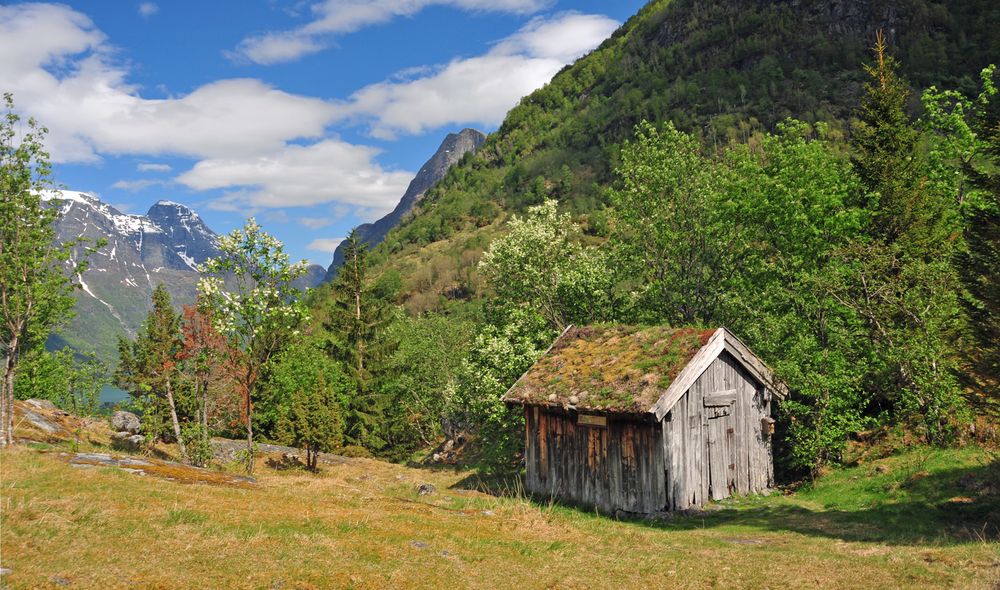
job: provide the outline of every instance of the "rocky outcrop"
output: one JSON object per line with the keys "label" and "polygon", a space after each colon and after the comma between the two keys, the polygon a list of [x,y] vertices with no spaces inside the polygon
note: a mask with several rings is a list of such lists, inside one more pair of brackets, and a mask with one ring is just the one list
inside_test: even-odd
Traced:
{"label": "rocky outcrop", "polygon": [[106,453],[76,453],[61,455],[67,458],[70,465],[77,468],[114,467],[135,475],[156,477],[181,483],[193,483],[242,487],[249,487],[257,482],[253,477],[235,475],[152,458],[125,457]]}
{"label": "rocky outcrop", "polygon": [[114,431],[131,435],[140,433],[141,423],[137,415],[133,413],[125,411],[117,411],[112,416],[111,421],[111,425]]}
{"label": "rocky outcrop", "polygon": [[145,439],[142,435],[138,434],[141,429],[141,422],[137,415],[126,411],[117,411],[112,416],[110,421],[113,432],[111,436],[111,442],[113,449],[131,452],[135,452],[141,450],[145,443]]}
{"label": "rocky outcrop", "polygon": [[50,400],[30,399],[15,402],[14,409],[15,439],[19,441],[29,441],[51,443],[70,441],[87,441],[93,444],[107,444],[110,433],[105,419],[80,418],[58,408]]}
{"label": "rocky outcrop", "polygon": [[47,410],[57,410],[56,406],[51,400],[43,399],[28,399],[24,401],[24,403],[36,409]]}
{"label": "rocky outcrop", "polygon": [[[457,133],[452,133],[447,136],[434,154],[421,168],[410,184],[394,210],[375,222],[360,225],[356,229],[359,238],[371,248],[382,242],[389,231],[397,225],[401,220],[424,196],[428,190],[444,177],[450,167],[462,159],[465,154],[476,151],[485,141],[486,136],[478,130],[467,128]],[[335,251],[333,260],[326,274],[326,281],[332,280],[343,263],[345,246],[343,242]]]}

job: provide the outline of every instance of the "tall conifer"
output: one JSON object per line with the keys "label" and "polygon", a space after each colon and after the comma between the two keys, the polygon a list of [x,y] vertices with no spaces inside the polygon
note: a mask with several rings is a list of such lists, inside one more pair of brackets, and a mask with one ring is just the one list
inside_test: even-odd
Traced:
{"label": "tall conifer", "polygon": [[982,191],[982,202],[972,207],[967,219],[965,234],[968,250],[959,256],[958,262],[962,278],[970,297],[965,304],[971,320],[971,331],[975,340],[973,353],[975,380],[979,389],[1000,399],[1000,102],[994,80],[996,67],[989,67],[983,73],[983,92],[977,105],[974,128],[984,146],[977,162],[966,170],[976,188]]}
{"label": "tall conifer", "polygon": [[351,443],[376,448],[383,444],[378,432],[383,410],[371,385],[371,367],[376,358],[380,331],[386,324],[386,306],[375,294],[368,274],[367,245],[359,239],[356,231],[352,231],[346,240],[344,263],[339,271],[333,287],[334,295],[330,310],[330,318],[326,327],[335,337],[333,355],[349,367],[357,385],[357,394],[350,398],[345,408],[346,435]]}

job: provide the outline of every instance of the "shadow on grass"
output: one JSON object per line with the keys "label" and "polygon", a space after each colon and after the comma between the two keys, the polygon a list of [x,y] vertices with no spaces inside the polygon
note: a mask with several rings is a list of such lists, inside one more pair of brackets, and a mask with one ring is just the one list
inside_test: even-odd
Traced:
{"label": "shadow on grass", "polygon": [[[1000,461],[986,466],[946,469],[910,475],[845,479],[816,490],[804,490],[792,495],[732,501],[734,505],[715,506],[708,510],[662,514],[660,518],[626,518],[631,524],[670,531],[705,529],[728,526],[748,527],[765,531],[786,532],[858,542],[875,542],[898,545],[933,545],[1000,542]],[[538,506],[550,506],[553,500],[544,497],[526,498],[520,478],[472,475],[454,484],[452,488],[471,489],[499,496],[524,498]],[[591,508],[559,503],[567,509],[594,514]]]}
{"label": "shadow on grass", "polygon": [[978,498],[970,503],[954,503],[934,504],[915,501],[882,505],[857,510],[829,509],[811,509],[802,505],[786,504],[738,509],[731,508],[681,516],[667,520],[636,520],[639,525],[667,530],[690,530],[735,525],[774,532],[786,532],[858,542],[875,542],[899,545],[930,545],[993,542],[1000,541],[1000,497]]}
{"label": "shadow on grass", "polygon": [[527,498],[527,494],[524,488],[523,476],[517,473],[497,474],[487,474],[475,472],[449,486],[453,489],[468,490],[480,492],[499,497]]}
{"label": "shadow on grass", "polygon": [[[845,540],[914,545],[1000,541],[1000,462],[994,461],[988,465],[910,472],[904,471],[894,474],[844,477],[838,482],[822,484],[813,490],[805,489],[790,497],[775,497],[762,500],[760,505],[726,508],[660,521],[641,521],[644,525],[676,530],[734,524],[774,531],[786,531]],[[821,508],[812,508],[817,504],[826,506]]]}

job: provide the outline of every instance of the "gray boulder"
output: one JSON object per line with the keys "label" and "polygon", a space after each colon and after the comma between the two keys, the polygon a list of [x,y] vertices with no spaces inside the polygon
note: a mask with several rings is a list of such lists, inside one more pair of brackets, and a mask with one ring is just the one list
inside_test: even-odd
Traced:
{"label": "gray boulder", "polygon": [[116,432],[112,434],[112,448],[119,450],[132,452],[139,451],[142,447],[145,441],[142,435],[128,433],[129,432]]}
{"label": "gray boulder", "polygon": [[33,399],[24,400],[26,404],[38,409],[56,410],[57,408],[53,402],[49,400],[43,399]]}
{"label": "gray boulder", "polygon": [[123,411],[116,411],[111,418],[111,425],[113,430],[117,432],[123,432],[134,435],[140,431],[141,425],[139,418],[134,413]]}
{"label": "gray boulder", "polygon": [[62,430],[60,426],[51,422],[45,417],[31,410],[24,409],[21,416],[28,422],[38,429],[50,434],[54,434]]}

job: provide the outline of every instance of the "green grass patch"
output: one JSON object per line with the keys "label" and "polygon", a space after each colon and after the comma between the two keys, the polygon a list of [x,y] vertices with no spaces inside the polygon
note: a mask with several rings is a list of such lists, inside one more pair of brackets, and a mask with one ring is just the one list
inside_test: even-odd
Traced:
{"label": "green grass patch", "polygon": [[205,515],[193,510],[185,509],[170,509],[164,521],[165,526],[190,525],[195,525],[204,523],[207,519]]}

